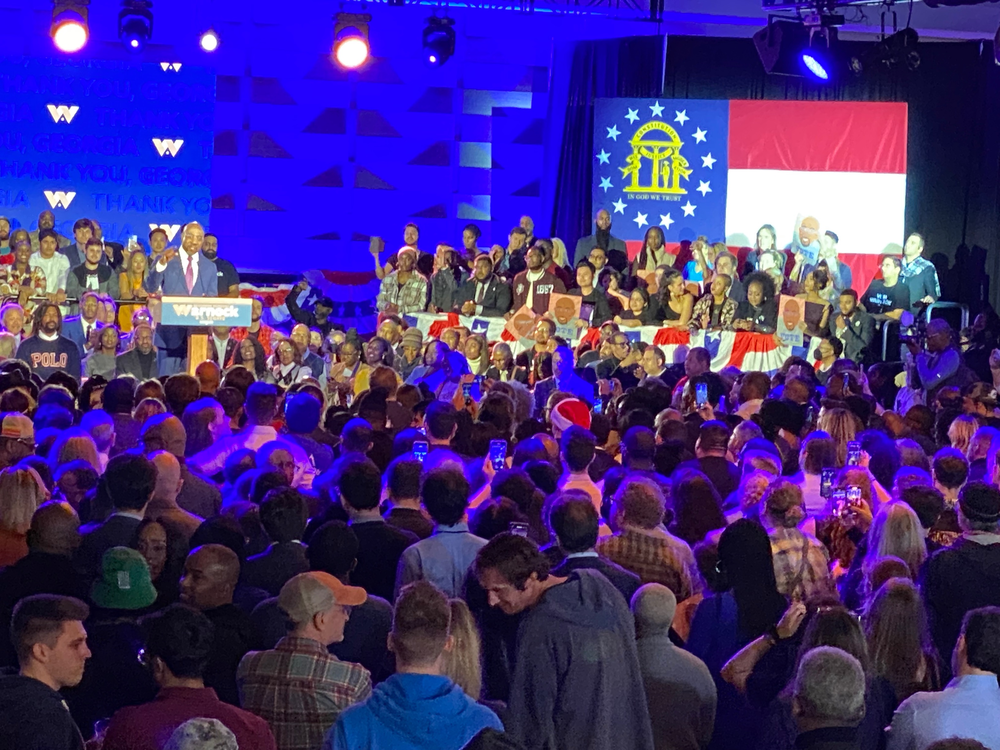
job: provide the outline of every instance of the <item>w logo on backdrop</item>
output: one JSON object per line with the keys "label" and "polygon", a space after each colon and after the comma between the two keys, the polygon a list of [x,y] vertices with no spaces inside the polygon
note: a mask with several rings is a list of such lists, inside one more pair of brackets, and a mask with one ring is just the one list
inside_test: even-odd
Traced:
{"label": "w logo on backdrop", "polygon": [[163,139],[153,138],[152,141],[155,148],[161,157],[167,155],[174,157],[178,154],[184,142],[182,139]]}
{"label": "w logo on backdrop", "polygon": [[179,231],[181,225],[160,224],[150,223],[149,226],[151,232],[157,229],[163,230],[166,234],[168,239],[168,242],[173,240]]}
{"label": "w logo on backdrop", "polygon": [[172,63],[168,62],[161,62],[160,64],[162,71],[169,71],[180,72],[183,63],[176,62]]}
{"label": "w logo on backdrop", "polygon": [[47,110],[55,123],[63,122],[69,124],[71,123],[81,107],[74,105],[58,105],[48,104]]}
{"label": "w logo on backdrop", "polygon": [[43,193],[52,209],[59,208],[68,209],[70,205],[76,196],[76,192],[50,191],[47,190]]}

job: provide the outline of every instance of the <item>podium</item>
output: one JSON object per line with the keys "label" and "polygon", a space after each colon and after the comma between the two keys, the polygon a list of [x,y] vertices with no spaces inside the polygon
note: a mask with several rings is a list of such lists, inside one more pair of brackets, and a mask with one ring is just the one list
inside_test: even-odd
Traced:
{"label": "podium", "polygon": [[196,368],[200,363],[210,358],[209,353],[209,341],[210,329],[215,326],[238,327],[247,327],[251,324],[252,299],[196,297],[165,296],[160,300],[158,325],[188,328],[188,372],[193,375]]}

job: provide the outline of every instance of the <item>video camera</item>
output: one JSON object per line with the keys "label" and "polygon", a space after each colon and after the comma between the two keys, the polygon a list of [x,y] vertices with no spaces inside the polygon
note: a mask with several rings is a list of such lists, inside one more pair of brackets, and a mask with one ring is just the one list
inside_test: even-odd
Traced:
{"label": "video camera", "polygon": [[915,317],[910,311],[904,311],[901,316],[899,321],[900,327],[899,339],[901,343],[914,342],[919,348],[923,349],[926,342],[927,334],[927,317],[925,313],[926,304],[921,302],[918,306],[918,312]]}

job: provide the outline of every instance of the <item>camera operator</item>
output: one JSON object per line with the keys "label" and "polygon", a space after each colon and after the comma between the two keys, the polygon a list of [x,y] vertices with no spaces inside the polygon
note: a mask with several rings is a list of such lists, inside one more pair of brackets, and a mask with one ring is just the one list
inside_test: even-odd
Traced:
{"label": "camera operator", "polygon": [[[927,323],[924,335],[917,331],[916,335],[900,336],[912,356],[912,363],[907,365],[912,387],[924,390],[925,404],[933,404],[938,391],[944,387],[954,386],[960,389],[976,378],[965,365],[955,341],[954,333],[948,323],[940,319],[935,319]],[[923,351],[920,345],[923,338]]]}

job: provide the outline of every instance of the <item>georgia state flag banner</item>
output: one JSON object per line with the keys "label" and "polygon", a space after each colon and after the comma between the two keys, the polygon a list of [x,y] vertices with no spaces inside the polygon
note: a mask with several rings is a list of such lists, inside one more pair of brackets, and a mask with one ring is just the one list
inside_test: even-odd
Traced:
{"label": "georgia state flag banner", "polygon": [[704,100],[597,99],[595,103],[595,159],[593,197],[594,209],[605,208],[612,214],[615,236],[628,240],[641,240],[650,226],[661,226],[666,242],[690,240],[701,234],[719,238],[724,235],[726,209],[729,102]]}
{"label": "georgia state flag banner", "polygon": [[703,234],[712,242],[724,240],[731,247],[753,247],[763,225],[774,227],[778,248],[801,252],[812,261],[816,240],[829,231],[837,237],[839,256],[852,266],[861,265],[874,274],[878,255],[902,251],[906,181],[907,111],[906,103],[785,101],[740,101],[613,98],[595,100],[593,194],[593,210],[606,209],[612,214],[613,235],[627,241],[641,241],[651,226],[660,226],[667,244],[690,241]]}

